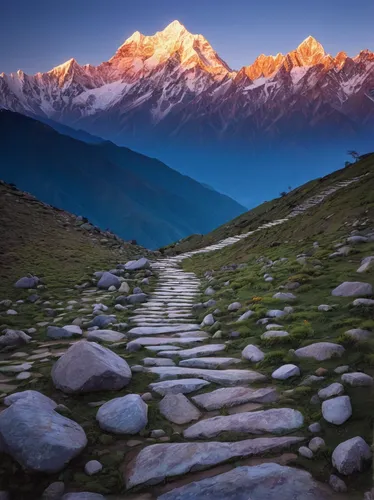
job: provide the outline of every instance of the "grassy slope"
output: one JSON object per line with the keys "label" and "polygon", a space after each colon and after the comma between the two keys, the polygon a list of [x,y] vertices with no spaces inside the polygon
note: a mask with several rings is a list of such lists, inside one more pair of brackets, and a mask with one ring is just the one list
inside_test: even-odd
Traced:
{"label": "grassy slope", "polygon": [[[354,187],[350,186],[330,196],[322,206],[309,211],[301,217],[297,217],[297,221],[275,229],[279,235],[287,235],[287,237],[298,238],[294,231],[302,231],[303,235],[310,235],[311,237],[320,231],[335,230],[335,226],[347,218],[353,218],[360,215],[364,209],[373,210],[374,196],[368,186],[374,187],[374,154],[357,163],[333,173],[325,177],[311,181],[290,192],[287,196],[282,197],[266,202],[234,219],[230,223],[222,225],[215,230],[205,235],[193,235],[183,240],[178,245],[172,244],[160,250],[167,254],[177,254],[203,247],[217,242],[225,238],[253,230],[266,222],[285,217],[296,207],[311,197],[328,188],[337,182],[346,180],[371,172],[363,181]],[[324,218],[334,213],[334,218],[325,224]],[[272,229],[271,238],[274,239],[274,233]],[[243,242],[245,246],[249,242]]]}
{"label": "grassy slope", "polygon": [[105,233],[91,233],[80,229],[75,225],[76,217],[66,212],[58,210],[26,196],[22,191],[16,190],[5,184],[0,184],[0,299],[19,297],[19,292],[12,287],[15,281],[28,273],[34,274],[44,279],[50,288],[68,288],[91,277],[93,271],[128,260],[137,255],[149,253],[139,246],[135,246],[120,240],[108,239]]}

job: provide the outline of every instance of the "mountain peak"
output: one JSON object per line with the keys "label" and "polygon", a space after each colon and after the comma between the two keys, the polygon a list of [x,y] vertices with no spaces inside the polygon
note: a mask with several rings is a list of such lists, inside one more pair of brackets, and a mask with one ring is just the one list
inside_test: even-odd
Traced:
{"label": "mountain peak", "polygon": [[316,40],[313,36],[308,36],[297,48],[295,52],[299,55],[304,65],[313,65],[318,63],[326,54],[324,49],[321,43]]}
{"label": "mountain peak", "polygon": [[169,24],[161,33],[167,36],[176,37],[176,38],[182,35],[183,34],[188,33],[184,25],[179,22],[178,20],[175,20]]}

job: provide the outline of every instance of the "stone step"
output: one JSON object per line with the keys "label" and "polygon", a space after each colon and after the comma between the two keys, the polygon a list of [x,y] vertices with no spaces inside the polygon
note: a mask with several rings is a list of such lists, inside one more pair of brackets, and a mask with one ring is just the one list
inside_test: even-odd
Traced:
{"label": "stone step", "polygon": [[201,357],[199,358],[192,358],[180,361],[179,364],[180,367],[198,368],[215,369],[221,368],[225,368],[234,364],[242,363],[241,359],[226,357],[228,358],[222,357]]}
{"label": "stone step", "polygon": [[[199,347],[183,350],[182,349],[177,355],[183,359],[191,358],[202,357],[224,351],[226,348],[226,344],[208,344],[210,345],[199,346]],[[159,354],[163,357],[172,357],[176,355],[173,351],[166,351],[166,350]]]}
{"label": "stone step", "polygon": [[169,333],[184,332],[199,330],[199,325],[195,324],[187,324],[181,325],[175,324],[177,325],[169,326],[153,327],[155,326],[147,327],[135,327],[129,330],[128,334],[132,336],[136,336],[157,335]]}
{"label": "stone step", "polygon": [[278,394],[275,388],[271,387],[257,389],[253,389],[246,387],[232,387],[228,388],[221,388],[214,391],[196,396],[192,398],[197,405],[207,411],[212,411],[224,408],[228,408],[252,402],[255,403],[271,403],[278,400]]}

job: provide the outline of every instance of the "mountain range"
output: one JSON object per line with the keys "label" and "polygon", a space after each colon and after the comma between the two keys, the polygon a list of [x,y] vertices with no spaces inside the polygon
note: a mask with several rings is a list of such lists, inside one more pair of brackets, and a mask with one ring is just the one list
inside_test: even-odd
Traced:
{"label": "mountain range", "polygon": [[[232,172],[246,173],[246,190],[250,189],[249,176],[256,169],[269,166],[275,155],[284,153],[287,160],[297,148],[302,158],[318,143],[320,150],[328,148],[352,149],[372,146],[374,139],[374,53],[364,49],[354,58],[341,51],[335,56],[327,54],[321,44],[310,35],[291,53],[272,56],[261,55],[250,65],[237,70],[231,69],[202,35],[191,34],[180,22],[175,21],[151,37],[136,32],[121,45],[112,57],[98,66],[80,65],[72,59],[46,73],[40,73],[30,76],[21,71],[8,75],[0,74],[0,107],[64,124],[168,160],[170,164],[202,181],[233,193]],[[222,160],[221,151],[228,153],[225,160],[226,173],[221,173],[214,185],[211,178],[218,172],[214,165]]]}
{"label": "mountain range", "polygon": [[104,141],[83,132],[70,130],[67,126],[51,124],[60,129],[59,133],[51,126],[26,116],[6,110],[0,110],[0,179],[13,183],[19,188],[29,192],[50,205],[87,217],[91,223],[103,229],[109,229],[126,240],[134,240],[149,248],[156,248],[194,233],[204,233],[244,212],[245,208],[233,200],[168,167],[161,162],[123,147],[119,147],[109,141]]}

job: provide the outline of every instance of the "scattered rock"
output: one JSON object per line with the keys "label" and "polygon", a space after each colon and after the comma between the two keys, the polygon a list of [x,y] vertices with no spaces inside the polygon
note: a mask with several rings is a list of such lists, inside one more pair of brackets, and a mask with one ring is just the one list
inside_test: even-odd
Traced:
{"label": "scattered rock", "polygon": [[332,397],[342,395],[344,392],[344,388],[342,384],[338,383],[332,383],[332,384],[325,388],[321,389],[318,393],[318,395],[321,400],[325,400]]}
{"label": "scattered rock", "polygon": [[347,421],[351,417],[352,413],[352,409],[349,396],[340,396],[332,399],[328,399],[322,403],[322,414],[324,419],[328,422],[336,425],[340,425]]}
{"label": "scattered rock", "polygon": [[297,297],[293,294],[291,293],[279,292],[273,295],[274,300],[275,299],[277,299],[283,301],[296,300]]}
{"label": "scattered rock", "polygon": [[343,374],[341,378],[342,382],[351,386],[354,387],[372,386],[373,384],[373,378],[370,376],[364,373],[360,372],[354,372],[352,373],[347,373]]}
{"label": "scattered rock", "polygon": [[261,335],[261,339],[268,339],[275,338],[280,337],[278,338],[284,337],[288,337],[289,335],[289,333],[285,331],[279,330],[269,330]]}
{"label": "scattered rock", "polygon": [[61,481],[58,481],[51,483],[44,491],[42,495],[41,500],[61,500],[65,490],[65,486],[63,482]]}
{"label": "scattered rock", "polygon": [[312,423],[308,428],[309,431],[313,433],[317,433],[321,432],[321,425],[318,423]]}
{"label": "scattered rock", "polygon": [[230,312],[239,310],[242,306],[241,305],[239,302],[233,302],[235,303],[231,303],[228,307],[228,311],[230,311]]}
{"label": "scattered rock", "polygon": [[97,284],[98,288],[107,289],[108,289],[112,286],[113,286],[117,289],[121,287],[121,282],[119,278],[113,274],[109,272],[104,272]]}
{"label": "scattered rock", "polygon": [[370,460],[372,456],[372,453],[368,444],[360,437],[355,437],[339,444],[334,450],[332,456],[332,464],[338,471],[340,473],[344,475],[350,475],[356,472],[360,472],[363,470],[365,462]]}
{"label": "scattered rock", "polygon": [[70,347],[58,360],[53,367],[52,372],[52,378],[56,387],[66,393],[83,393],[106,390],[117,390],[121,389],[129,383],[131,379],[131,371],[126,361],[110,350],[103,347],[96,343],[81,340]]}
{"label": "scattered rock", "polygon": [[351,297],[352,296],[369,296],[373,295],[373,290],[372,285],[368,283],[358,282],[343,282],[331,292],[333,296]]}
{"label": "scattered rock", "polygon": [[254,363],[255,363],[259,362],[263,360],[265,355],[258,347],[252,344],[250,344],[243,349],[242,354],[242,358],[243,358]]}
{"label": "scattered rock", "polygon": [[33,339],[31,337],[20,330],[15,330],[7,329],[4,335],[0,336],[0,350],[10,351],[27,344]]}
{"label": "scattered rock", "polygon": [[215,322],[214,316],[212,314],[208,314],[208,315],[204,317],[203,322],[202,321],[203,326],[212,326]]}
{"label": "scattered rock", "polygon": [[254,313],[253,311],[249,310],[247,311],[241,315],[237,321],[238,322],[244,321],[251,317]]}
{"label": "scattered rock", "polygon": [[279,310],[269,310],[268,312],[267,310],[266,316],[270,318],[280,318],[286,315],[287,314],[285,311]]}
{"label": "scattered rock", "polygon": [[103,468],[102,464],[99,461],[95,460],[91,460],[85,464],[85,468],[84,469],[86,474],[90,476],[94,475],[101,471]]}
{"label": "scattered rock", "polygon": [[272,378],[278,380],[285,380],[291,377],[300,376],[300,369],[295,365],[291,364],[287,364],[282,366],[275,370],[272,374]]}
{"label": "scattered rock", "polygon": [[313,453],[312,450],[304,446],[303,446],[298,449],[299,454],[305,458],[310,459],[314,458],[313,457]]}
{"label": "scattered rock", "polygon": [[148,420],[147,415],[148,411],[148,407],[139,395],[135,394],[130,394],[123,397],[116,398],[109,401],[100,407],[97,413],[96,418],[101,428],[106,431],[112,432],[116,434],[136,434],[146,427]]}
{"label": "scattered rock", "polygon": [[349,337],[355,340],[360,341],[366,340],[371,337],[373,336],[372,332],[365,330],[357,328],[358,329],[352,329],[345,332],[344,334]]}
{"label": "scattered rock", "polygon": [[15,284],[15,288],[21,288],[26,289],[35,288],[40,283],[40,279],[38,277],[30,276],[28,277],[23,277],[18,280]]}
{"label": "scattered rock", "polygon": [[314,343],[306,347],[300,348],[295,351],[295,355],[300,358],[313,358],[319,361],[323,361],[329,359],[333,357],[341,357],[345,351],[344,347],[338,344],[327,342],[320,342],[318,343]]}
{"label": "scattered rock", "polygon": [[363,259],[362,259],[360,267],[357,270],[358,273],[362,273],[366,272],[370,270],[374,267],[374,256],[370,256]]}
{"label": "scattered rock", "polygon": [[314,452],[316,452],[322,449],[326,446],[325,442],[322,438],[318,437],[314,437],[316,438],[312,438],[308,445],[309,449],[313,451]]}
{"label": "scattered rock", "polygon": [[345,492],[347,491],[347,487],[343,480],[342,480],[335,475],[330,475],[329,482],[329,484],[334,491],[339,492]]}
{"label": "scattered rock", "polygon": [[323,304],[322,304],[318,306],[318,311],[325,312],[327,312],[333,310],[333,307],[329,305]]}
{"label": "scattered rock", "polygon": [[128,271],[136,271],[144,269],[148,269],[150,268],[150,264],[149,260],[143,257],[135,261],[129,261],[129,262],[125,264],[124,268]]}

